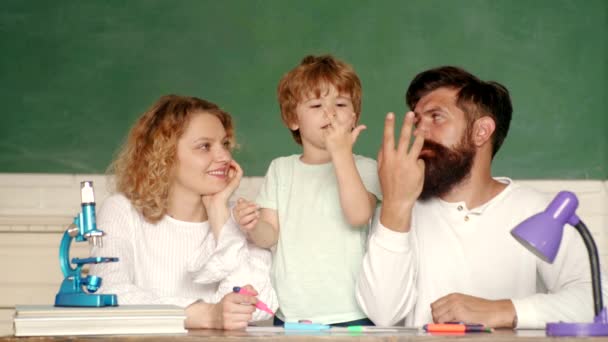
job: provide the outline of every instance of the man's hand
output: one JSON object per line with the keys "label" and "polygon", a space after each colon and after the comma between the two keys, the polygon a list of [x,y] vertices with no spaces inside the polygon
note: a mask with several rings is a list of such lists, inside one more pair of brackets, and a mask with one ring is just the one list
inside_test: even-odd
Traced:
{"label": "man's hand", "polygon": [[378,155],[378,173],[383,196],[383,200],[380,219],[382,225],[390,229],[401,232],[409,232],[410,226],[411,212],[415,202],[421,193],[424,181],[424,175],[425,165],[423,160],[418,158],[424,142],[424,138],[421,134],[417,134],[411,148],[409,148],[414,119],[414,112],[408,112],[403,123],[397,148],[395,150],[395,139],[394,135],[395,117],[393,113],[389,113],[385,120],[383,143]]}
{"label": "man's hand", "polygon": [[233,209],[233,215],[240,228],[244,233],[248,233],[254,229],[258,222],[260,217],[259,208],[256,203],[246,200],[242,198],[237,199],[237,203]]}
{"label": "man's hand", "polygon": [[[330,124],[325,131],[325,141],[326,147],[332,158],[337,154],[342,153],[352,153],[352,149],[359,135],[367,127],[364,125],[360,125],[353,129],[352,126],[351,120],[338,120],[335,114],[327,114]],[[354,118],[356,114],[352,113],[352,117]]]}
{"label": "man's hand", "polygon": [[453,293],[439,299],[431,304],[432,317],[435,323],[455,322],[474,323],[484,324],[486,327],[495,328],[514,328],[513,323],[515,318],[516,312],[511,300],[490,300],[457,293]]}

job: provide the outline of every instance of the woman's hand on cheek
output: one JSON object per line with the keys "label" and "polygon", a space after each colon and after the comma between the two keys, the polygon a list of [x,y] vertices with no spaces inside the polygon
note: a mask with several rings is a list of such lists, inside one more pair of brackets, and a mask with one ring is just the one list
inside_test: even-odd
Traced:
{"label": "woman's hand on cheek", "polygon": [[228,201],[230,197],[238,187],[243,175],[243,171],[239,164],[235,161],[231,159],[227,179],[227,184],[224,189],[214,194],[206,195],[202,195],[203,204],[205,207],[213,233],[217,239],[222,228],[230,216],[230,212],[228,208]]}
{"label": "woman's hand on cheek", "polygon": [[236,161],[232,160],[230,164],[226,182],[227,182],[226,187],[222,190],[216,193],[202,196],[204,205],[207,210],[208,211],[216,209],[219,207],[226,207],[230,197],[238,187],[243,175],[243,171],[239,164]]}
{"label": "woman's hand on cheek", "polygon": [[235,160],[231,160],[230,164],[230,168],[228,174],[228,183],[226,187],[222,192],[227,192],[226,202],[238,187],[243,176],[243,171],[239,164]]}

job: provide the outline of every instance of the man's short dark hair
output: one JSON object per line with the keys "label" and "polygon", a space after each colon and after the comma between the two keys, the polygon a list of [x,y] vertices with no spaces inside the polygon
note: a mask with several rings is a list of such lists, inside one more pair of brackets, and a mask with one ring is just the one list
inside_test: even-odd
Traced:
{"label": "man's short dark hair", "polygon": [[445,87],[459,90],[457,96],[457,106],[464,111],[469,125],[482,116],[490,116],[495,122],[496,127],[492,137],[493,149],[492,157],[496,154],[507,135],[512,117],[512,106],[509,91],[502,84],[492,81],[483,81],[461,68],[453,66],[443,66],[419,73],[410,84],[406,93],[406,102],[412,111],[420,99],[434,90]]}

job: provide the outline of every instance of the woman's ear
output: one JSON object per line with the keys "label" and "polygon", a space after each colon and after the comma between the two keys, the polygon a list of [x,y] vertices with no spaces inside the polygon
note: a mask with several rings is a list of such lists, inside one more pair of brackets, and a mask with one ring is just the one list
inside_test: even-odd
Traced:
{"label": "woman's ear", "polygon": [[490,116],[483,116],[475,121],[473,129],[473,134],[472,139],[475,146],[480,147],[490,140],[494,131],[496,127],[495,122]]}

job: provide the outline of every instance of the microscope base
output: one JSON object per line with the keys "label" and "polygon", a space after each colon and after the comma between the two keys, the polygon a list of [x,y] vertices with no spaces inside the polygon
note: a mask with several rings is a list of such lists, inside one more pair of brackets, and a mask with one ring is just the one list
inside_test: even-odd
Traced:
{"label": "microscope base", "polygon": [[55,302],[55,306],[66,307],[95,307],[114,306],[118,306],[117,296],[114,294],[96,294],[74,293],[60,293],[56,295]]}

